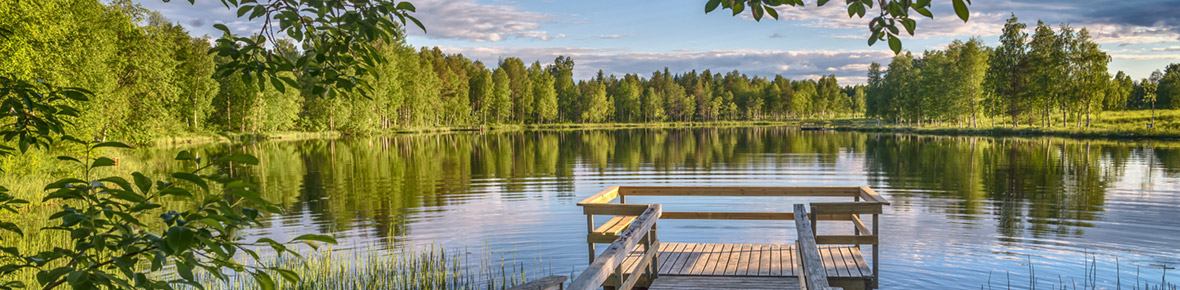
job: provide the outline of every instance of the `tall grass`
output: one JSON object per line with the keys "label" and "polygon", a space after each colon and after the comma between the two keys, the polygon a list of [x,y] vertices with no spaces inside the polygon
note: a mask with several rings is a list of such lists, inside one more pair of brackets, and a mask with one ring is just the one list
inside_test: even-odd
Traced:
{"label": "tall grass", "polygon": [[[1048,286],[1047,290],[1107,289],[1130,290],[1180,290],[1180,285],[1167,280],[1168,270],[1173,268],[1163,265],[1151,265],[1153,269],[1158,269],[1162,270],[1159,277],[1158,283],[1154,283],[1140,267],[1136,265],[1134,277],[1126,276],[1121,272],[1122,264],[1115,256],[1114,269],[1115,281],[1110,281],[1099,278],[1099,261],[1097,256],[1087,252],[1084,256],[1082,278],[1060,276],[1045,278],[1037,275],[1036,268],[1031,258],[1027,258],[1028,274],[1028,285],[1017,285],[1017,288],[1013,288],[1012,272],[1005,271],[1005,281],[993,281],[993,273],[989,272],[987,283],[980,286],[981,290],[1010,289],[1027,289],[1034,290],[1041,286]],[[1054,281],[1045,285],[1040,281]],[[1108,271],[1113,269],[1102,269]]]}
{"label": "tall grass", "polygon": [[[292,257],[272,259],[264,263],[281,266],[295,271],[302,278],[298,284],[280,280],[278,289],[301,290],[385,289],[485,289],[489,290],[503,289],[527,282],[527,280],[548,275],[549,270],[544,270],[545,262],[539,258],[524,262],[518,261],[515,256],[507,257],[502,254],[498,257],[489,252],[483,252],[473,259],[471,252],[454,253],[436,245],[422,248],[406,247],[390,251],[372,248],[351,250],[342,252],[320,251],[305,256],[303,260]],[[254,280],[248,275],[231,276],[226,282],[207,274],[198,277],[205,289],[214,290],[259,289]]]}

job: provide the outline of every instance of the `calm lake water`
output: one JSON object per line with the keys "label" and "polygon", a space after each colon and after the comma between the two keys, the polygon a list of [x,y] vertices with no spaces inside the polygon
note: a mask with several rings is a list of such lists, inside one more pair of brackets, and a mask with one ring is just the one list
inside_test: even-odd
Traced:
{"label": "calm lake water", "polygon": [[[713,129],[627,130],[424,135],[258,143],[239,148],[260,156],[261,166],[237,172],[262,184],[269,199],[283,202],[288,213],[270,218],[266,226],[250,235],[287,238],[306,233],[334,233],[342,242],[337,251],[358,251],[430,244],[463,251],[512,256],[525,265],[543,257],[545,271],[563,275],[580,272],[587,264],[584,215],[574,203],[612,185],[870,185],[893,203],[882,216],[881,289],[977,289],[990,283],[997,289],[1006,288],[1009,272],[1014,290],[1029,287],[1029,260],[1043,289],[1055,284],[1083,284],[1087,256],[1093,257],[1099,289],[1114,289],[1120,278],[1124,288],[1138,280],[1158,284],[1166,276],[1162,267],[1180,266],[1180,143],[1095,141],[1041,138],[944,137],[844,132],[803,132],[790,128]],[[659,237],[666,242],[784,243],[795,240],[792,221],[716,221],[662,220]],[[713,198],[632,197],[627,203],[657,202],[674,211],[790,211],[794,199],[717,197]],[[137,150],[137,157],[165,168],[178,149],[152,148]],[[1180,280],[1179,269],[1165,273],[1170,284]],[[225,147],[203,147],[197,151],[225,151]]]}

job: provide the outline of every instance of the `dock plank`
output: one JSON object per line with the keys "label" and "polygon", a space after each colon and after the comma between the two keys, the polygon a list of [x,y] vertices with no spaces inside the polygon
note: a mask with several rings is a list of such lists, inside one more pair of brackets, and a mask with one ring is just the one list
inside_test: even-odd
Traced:
{"label": "dock plank", "polygon": [[655,280],[648,289],[651,290],[694,290],[717,289],[733,289],[766,290],[799,289],[798,279],[791,277],[738,277],[716,276],[681,276],[667,275]]}
{"label": "dock plank", "polygon": [[[658,268],[661,275],[704,276],[790,277],[798,276],[795,245],[716,244],[708,243],[664,243],[659,250],[660,264]],[[849,278],[865,278],[872,277],[872,273],[860,250],[852,246],[820,246],[819,250],[826,272],[830,277]],[[627,258],[623,264],[624,271],[632,270],[639,262],[641,248],[637,248]]]}

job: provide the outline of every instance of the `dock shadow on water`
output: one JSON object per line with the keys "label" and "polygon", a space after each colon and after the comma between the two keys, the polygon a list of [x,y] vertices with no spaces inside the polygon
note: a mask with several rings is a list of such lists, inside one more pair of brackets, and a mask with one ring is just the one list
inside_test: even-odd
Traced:
{"label": "dock shadow on water", "polygon": [[[996,287],[1000,273],[1013,272],[1014,290],[1030,287],[1028,260],[1036,266],[1035,284],[1046,288],[1062,279],[1091,277],[1096,289],[1126,287],[1139,269],[1140,284],[1180,281],[1180,276],[1162,268],[1180,265],[1180,223],[1180,143],[1159,141],[1145,142],[1028,138],[953,137],[822,131],[812,132],[789,128],[694,128],[416,135],[259,143],[239,147],[205,146],[197,151],[246,150],[262,159],[260,167],[226,169],[262,185],[265,196],[286,206],[285,215],[270,217],[265,227],[247,233],[252,236],[289,237],[305,233],[334,233],[343,244],[334,249],[339,252],[395,249],[402,245],[434,243],[448,249],[510,253],[523,258],[544,257],[555,275],[576,274],[586,267],[585,218],[574,203],[611,185],[808,185],[871,186],[893,202],[882,219],[881,289],[975,289],[990,282]],[[733,221],[703,223],[669,221],[660,223],[660,238],[685,242],[788,243],[793,234],[793,224]],[[666,210],[757,211],[790,211],[791,201],[779,198],[731,199],[717,197],[662,200]],[[128,158],[164,172],[177,148],[144,148]]]}

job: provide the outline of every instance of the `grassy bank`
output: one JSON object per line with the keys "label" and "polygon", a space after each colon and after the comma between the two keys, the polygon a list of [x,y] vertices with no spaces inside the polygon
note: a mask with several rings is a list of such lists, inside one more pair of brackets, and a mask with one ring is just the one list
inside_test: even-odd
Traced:
{"label": "grassy bank", "polygon": [[[524,283],[528,280],[550,275],[545,262],[539,258],[519,261],[513,256],[495,255],[488,252],[477,254],[449,252],[441,247],[432,246],[423,248],[407,247],[390,251],[377,248],[356,249],[345,252],[319,251],[306,256],[304,261],[290,258],[272,259],[267,263],[290,269],[301,277],[300,283],[293,283],[280,279],[276,281],[278,289],[323,290],[366,289],[503,289]],[[257,282],[247,275],[232,276],[226,281],[218,280],[210,274],[197,276],[206,290],[232,290],[259,289]]]}
{"label": "grassy bank", "polygon": [[1154,139],[1171,140],[1180,139],[1180,110],[1161,110],[1156,112],[1154,128],[1146,128],[1152,119],[1150,111],[1133,111],[1103,112],[1094,118],[1090,127],[1079,128],[1076,123],[1069,123],[1069,127],[1063,126],[1060,118],[1053,120],[1055,127],[1027,126],[1023,125],[1018,127],[1003,124],[999,119],[994,126],[991,119],[979,120],[979,127],[973,128],[959,125],[955,123],[929,124],[921,126],[898,124],[887,124],[877,125],[876,120],[864,119],[845,119],[828,121],[829,125],[839,130],[869,132],[886,132],[943,135],[1002,136],[1047,136],[1077,138],[1131,139]]}

